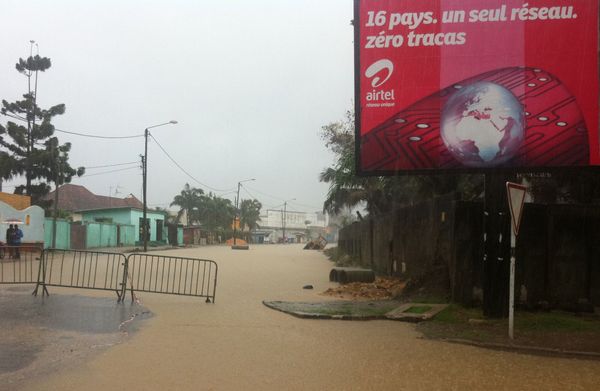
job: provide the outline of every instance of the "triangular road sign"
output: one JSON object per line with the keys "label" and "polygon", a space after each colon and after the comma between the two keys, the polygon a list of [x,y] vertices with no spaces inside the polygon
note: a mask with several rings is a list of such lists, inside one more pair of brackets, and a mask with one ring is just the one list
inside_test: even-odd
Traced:
{"label": "triangular road sign", "polygon": [[513,232],[518,235],[524,203],[527,187],[517,183],[507,182],[506,185],[512,223]]}

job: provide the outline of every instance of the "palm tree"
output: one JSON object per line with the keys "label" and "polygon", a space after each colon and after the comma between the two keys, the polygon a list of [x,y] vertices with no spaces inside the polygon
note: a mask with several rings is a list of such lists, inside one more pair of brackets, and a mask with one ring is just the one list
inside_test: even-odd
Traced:
{"label": "palm tree", "polygon": [[323,209],[331,214],[336,215],[346,208],[364,207],[370,215],[388,214],[394,207],[410,204],[439,195],[459,191],[464,199],[472,199],[478,197],[482,190],[482,177],[475,175],[413,175],[378,177],[374,176],[368,177],[357,176],[355,165],[354,118],[353,112],[348,112],[345,119],[322,127],[322,138],[327,146],[335,155],[334,165],[323,170],[319,177],[320,181],[331,184],[325,201]]}
{"label": "palm tree", "polygon": [[240,209],[240,224],[242,231],[247,226],[251,230],[258,228],[258,221],[260,221],[260,212],[262,205],[259,201],[255,199],[251,200],[247,199],[241,200]]}
{"label": "palm tree", "polygon": [[206,229],[212,231],[228,229],[234,216],[234,207],[230,200],[222,198],[210,192],[208,195],[201,195],[197,204],[197,210],[195,210],[195,216],[202,224]]}
{"label": "palm tree", "polygon": [[201,197],[204,193],[203,189],[192,188],[187,182],[179,195],[175,196],[173,201],[169,206],[179,206],[180,208],[177,217],[177,221],[180,220],[184,212],[187,214],[188,224],[192,224],[199,221],[199,216],[195,209],[200,207],[201,201]]}
{"label": "palm tree", "polygon": [[354,121],[353,114],[349,111],[345,120],[327,125],[322,128],[322,135],[327,147],[337,156],[334,165],[323,170],[319,177],[320,181],[331,184],[324,205],[324,210],[335,215],[345,208],[352,208],[364,204],[368,212],[374,214],[385,213],[390,208],[390,199],[386,195],[386,179],[379,177],[360,177],[356,175],[355,164],[354,133]]}

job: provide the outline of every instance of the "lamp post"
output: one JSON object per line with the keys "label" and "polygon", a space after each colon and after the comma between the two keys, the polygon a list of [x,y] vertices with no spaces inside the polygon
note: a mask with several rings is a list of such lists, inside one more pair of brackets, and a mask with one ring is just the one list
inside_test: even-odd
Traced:
{"label": "lamp post", "polygon": [[171,124],[177,124],[177,121],[171,119],[171,121],[147,127],[144,132],[145,142],[145,146],[143,160],[143,215],[141,231],[143,235],[144,251],[145,252],[147,251],[148,231],[149,225],[147,222],[147,171],[148,143],[149,129]]}
{"label": "lamp post", "polygon": [[286,239],[286,214],[287,204],[289,201],[293,201],[297,199],[293,198],[284,202],[283,223],[282,221],[283,236],[283,240],[284,244],[287,242]]}
{"label": "lamp post", "polygon": [[236,241],[237,225],[239,209],[238,210],[239,202],[239,195],[241,184],[241,183],[255,180],[255,178],[244,180],[238,182],[236,199],[235,204],[235,213],[233,226],[234,230],[233,237],[233,245],[236,246]]}

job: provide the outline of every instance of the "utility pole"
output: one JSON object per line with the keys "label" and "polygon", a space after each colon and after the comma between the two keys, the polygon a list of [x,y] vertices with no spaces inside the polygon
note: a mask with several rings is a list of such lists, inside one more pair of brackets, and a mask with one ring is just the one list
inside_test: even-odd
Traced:
{"label": "utility pole", "polygon": [[145,144],[143,162],[143,217],[142,221],[143,229],[142,227],[143,236],[144,252],[148,251],[147,250],[148,233],[147,214],[147,174],[148,140],[148,136],[149,132],[147,127],[144,132]]}
{"label": "utility pole", "polygon": [[[146,223],[146,206],[147,208],[146,199],[146,171],[145,156],[140,154],[142,166],[143,186],[143,215],[142,222],[140,226],[140,231],[142,235],[142,240],[144,244],[144,251],[147,251]],[[147,143],[146,147],[147,148]]]}
{"label": "utility pole", "polygon": [[147,245],[149,233],[149,224],[147,221],[147,173],[148,151],[148,143],[149,129],[170,124],[177,124],[177,121],[171,120],[171,121],[164,123],[147,127],[144,132],[145,145],[144,150],[144,155],[142,158],[143,180],[143,218],[142,225],[141,229],[143,234],[144,252],[148,251],[147,250]]}
{"label": "utility pole", "polygon": [[239,195],[241,184],[241,183],[251,181],[255,181],[255,177],[250,179],[244,180],[238,182],[236,199],[235,202],[235,213],[233,225],[234,232],[233,233],[233,246],[236,246],[237,241],[236,243],[237,224],[239,220],[239,208],[238,210],[239,204]]}
{"label": "utility pole", "polygon": [[235,246],[237,242],[236,241],[237,226],[238,216],[239,195],[241,184],[241,182],[238,182],[236,199],[235,206],[235,211],[233,227],[234,228],[233,239],[233,245]]}

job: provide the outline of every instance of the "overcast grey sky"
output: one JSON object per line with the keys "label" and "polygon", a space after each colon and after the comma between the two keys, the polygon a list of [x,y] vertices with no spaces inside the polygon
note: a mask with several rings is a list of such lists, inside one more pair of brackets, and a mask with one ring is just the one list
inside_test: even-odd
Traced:
{"label": "overcast grey sky", "polygon": [[[28,57],[31,39],[39,45],[39,54],[51,58],[53,67],[39,78],[38,102],[43,107],[65,102],[66,113],[54,121],[56,128],[68,131],[107,136],[141,135],[146,127],[173,120],[180,123],[152,129],[151,133],[171,156],[202,185],[189,177],[173,164],[153,140],[149,144],[149,164],[148,201],[150,205],[166,207],[186,183],[234,199],[232,192],[240,180],[256,177],[256,182],[246,183],[250,194],[242,189],[241,198],[257,197],[266,207],[273,207],[293,198],[289,209],[311,211],[320,210],[328,187],[318,181],[318,173],[333,160],[321,142],[319,132],[322,125],[341,119],[353,100],[352,1],[348,0],[94,1],[21,1],[3,0],[0,18],[0,98],[14,101],[26,91],[26,78],[13,69],[18,57]],[[139,161],[144,145],[143,138],[119,140],[102,140],[57,133],[60,141],[72,143],[71,165],[90,167]],[[119,185],[119,198],[131,193],[141,199],[141,169],[133,164],[106,168],[88,169],[86,176],[73,180],[97,194],[107,195]],[[3,189],[11,193],[11,183]]]}

